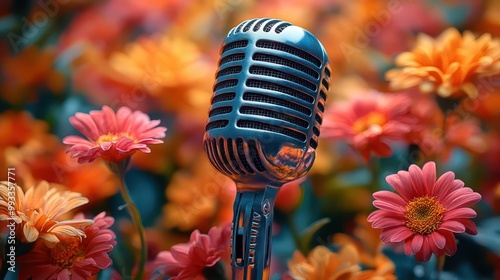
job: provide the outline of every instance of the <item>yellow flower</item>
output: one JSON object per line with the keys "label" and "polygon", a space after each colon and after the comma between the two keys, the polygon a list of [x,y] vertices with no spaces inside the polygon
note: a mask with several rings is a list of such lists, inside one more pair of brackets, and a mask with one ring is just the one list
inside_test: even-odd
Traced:
{"label": "yellow flower", "polygon": [[195,229],[199,229],[204,232],[208,231],[212,226],[231,221],[233,212],[232,207],[236,192],[236,188],[231,180],[214,170],[205,155],[200,155],[200,159],[191,168],[178,170],[173,176],[166,190],[166,195],[168,202],[164,208],[164,220],[166,228],[176,228],[182,231],[191,231]]}
{"label": "yellow flower", "polygon": [[366,215],[359,215],[355,217],[356,225],[353,231],[353,236],[343,233],[338,233],[333,236],[333,242],[338,245],[343,246],[350,244],[354,245],[360,257],[360,263],[364,266],[373,270],[373,274],[381,277],[381,279],[391,280],[396,279],[394,263],[382,253],[382,249],[383,243],[380,238],[381,230],[372,228],[370,223],[367,220]]}
{"label": "yellow flower", "polygon": [[5,182],[0,182],[0,222],[12,224],[15,223],[15,227],[16,239],[28,243],[33,242],[40,238],[44,240],[47,246],[52,247],[60,241],[57,235],[77,236],[81,237],[85,236],[84,232],[76,228],[93,224],[93,220],[76,220],[58,221],[58,218],[75,208],[84,204],[88,203],[88,199],[75,192],[63,191],[45,181],[41,181],[38,185],[32,187],[25,192],[19,186]]}
{"label": "yellow flower", "polygon": [[205,110],[199,110],[207,107],[212,92],[213,76],[215,69],[215,63],[211,64],[203,54],[196,44],[180,36],[170,35],[159,35],[161,36],[145,37],[141,38],[126,47],[125,51],[113,53],[108,62],[111,69],[123,80],[134,85],[138,85],[156,99],[167,111],[181,113],[186,110],[190,110],[191,116],[201,114],[205,120]]}
{"label": "yellow flower", "polygon": [[470,32],[466,30],[462,36],[455,28],[449,28],[438,37],[434,39],[423,33],[418,36],[415,48],[410,52],[405,52],[396,57],[396,65],[400,68],[390,70],[386,73],[386,77],[390,82],[390,89],[395,90],[401,90],[418,87],[424,93],[434,92],[443,97],[459,97],[465,94],[470,97],[474,98],[478,95],[476,84],[480,82],[476,79],[492,75],[500,74],[500,41],[492,38],[490,34],[486,33],[477,38]]}
{"label": "yellow flower", "polygon": [[307,258],[302,255],[299,251],[295,251],[293,258],[288,263],[289,270],[289,275],[292,279],[323,280],[342,280],[354,279],[358,280],[367,279],[384,279],[376,275],[371,270],[362,271],[358,264],[359,260],[359,256],[354,245],[348,244],[343,246],[338,253],[331,252],[327,247],[320,245],[316,247],[308,254]]}

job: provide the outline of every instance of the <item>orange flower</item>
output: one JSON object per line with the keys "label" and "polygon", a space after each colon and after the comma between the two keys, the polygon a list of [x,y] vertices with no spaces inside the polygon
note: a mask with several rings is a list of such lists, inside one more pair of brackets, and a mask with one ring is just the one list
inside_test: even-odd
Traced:
{"label": "orange flower", "polygon": [[396,279],[395,274],[394,276],[395,268],[394,263],[382,253],[383,242],[381,241],[379,237],[381,230],[372,228],[365,215],[360,215],[355,218],[356,226],[353,232],[354,237],[343,233],[338,233],[333,236],[333,243],[343,246],[350,244],[354,245],[360,257],[360,263],[369,268],[374,270],[374,274],[385,277],[383,279]]}
{"label": "orange flower", "polygon": [[419,87],[421,92],[428,93],[434,92],[442,97],[457,97],[465,95],[473,98],[477,96],[476,79],[481,77],[500,74],[500,41],[492,39],[490,34],[484,34],[476,39],[472,33],[467,31],[462,35],[455,28],[449,28],[435,39],[423,34],[418,35],[416,46],[412,51],[400,54],[396,59],[396,64],[399,68],[388,71],[385,76],[390,82],[390,88],[394,90],[401,90]]}
{"label": "orange flower", "polygon": [[[150,38],[141,38],[127,47],[125,52],[117,52],[110,57],[109,64],[114,71],[126,81],[135,85],[141,85],[148,93],[157,98],[166,110],[180,113],[187,108],[208,108],[213,80],[213,74],[215,70],[215,63],[211,64],[206,61],[197,45],[182,37],[164,35]],[[201,110],[205,119],[205,110]]]}
{"label": "orange flower", "polygon": [[183,231],[190,231],[196,229],[203,231],[207,231],[211,226],[231,221],[232,217],[232,207],[236,191],[234,184],[230,179],[222,175],[214,170],[204,155],[200,155],[200,160],[190,169],[181,169],[175,173],[166,190],[166,195],[169,202],[164,206],[164,219],[166,227],[171,228],[177,228]]}
{"label": "orange flower", "polygon": [[0,127],[2,128],[0,131],[0,151],[10,146],[20,146],[24,144],[34,137],[38,137],[48,132],[48,125],[42,121],[33,119],[29,113],[24,111],[19,112],[13,111],[7,111],[0,114]]}
{"label": "orange flower", "polygon": [[326,280],[355,279],[359,280],[364,279],[372,279],[373,273],[372,271],[362,271],[358,264],[359,260],[359,257],[355,247],[348,243],[347,245],[343,246],[338,253],[331,252],[327,247],[320,245],[316,247],[305,257],[298,251],[294,252],[293,259],[288,262],[289,271],[288,278],[295,279],[320,280]]}
{"label": "orange flower", "polygon": [[[47,246],[52,247],[59,242],[58,234],[69,236],[75,236],[80,237],[85,236],[84,232],[76,227],[90,225],[94,222],[91,220],[76,220],[58,221],[59,217],[75,208],[87,203],[88,199],[75,192],[63,191],[43,180],[39,184],[30,188],[25,193],[19,186],[10,184],[7,182],[0,182],[0,221],[6,221],[15,222],[16,226],[16,237],[27,243],[33,242],[42,238]],[[13,194],[16,202],[12,205],[12,199],[9,199]]]}
{"label": "orange flower", "polygon": [[60,93],[64,89],[65,83],[63,75],[54,69],[53,65],[56,58],[56,53],[54,49],[39,49],[33,46],[29,46],[16,55],[5,59],[2,64],[3,79],[0,88],[0,96],[9,103],[16,105],[21,104],[35,97],[37,87],[41,86],[46,87],[53,93]]}

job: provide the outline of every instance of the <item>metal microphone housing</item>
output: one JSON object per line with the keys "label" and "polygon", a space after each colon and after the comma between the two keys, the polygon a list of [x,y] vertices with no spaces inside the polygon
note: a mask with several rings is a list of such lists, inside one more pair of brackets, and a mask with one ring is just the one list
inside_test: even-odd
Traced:
{"label": "metal microphone housing", "polygon": [[305,175],[314,161],[330,79],[329,60],[321,43],[308,31],[281,20],[264,18],[248,20],[231,29],[222,47],[208,120],[204,137],[205,150],[212,165],[219,171],[234,180],[240,188],[257,188],[269,185],[278,186]]}
{"label": "metal microphone housing", "polygon": [[247,20],[230,30],[221,49],[221,55],[215,81],[204,141],[204,147],[209,160],[215,168],[235,181],[237,188],[232,226],[231,246],[232,278],[240,280],[260,280],[269,278],[273,209],[277,193],[283,184],[304,176],[313,164],[330,82],[330,71],[329,61],[323,46],[310,32],[282,20],[264,18]]}

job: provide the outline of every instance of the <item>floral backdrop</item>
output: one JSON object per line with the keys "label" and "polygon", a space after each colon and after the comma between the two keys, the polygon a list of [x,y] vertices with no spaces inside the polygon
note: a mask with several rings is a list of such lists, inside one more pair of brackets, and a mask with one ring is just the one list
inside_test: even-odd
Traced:
{"label": "floral backdrop", "polygon": [[0,5],[0,179],[1,279],[230,279],[230,226],[236,189],[233,182],[216,171],[207,160],[202,143],[221,45],[230,28],[249,18],[279,18],[309,30],[323,43],[331,63],[331,80],[315,164],[305,178],[282,186],[275,205],[270,279],[500,279],[500,39],[500,1],[492,0],[291,0],[47,0],[29,1],[1,0]]}

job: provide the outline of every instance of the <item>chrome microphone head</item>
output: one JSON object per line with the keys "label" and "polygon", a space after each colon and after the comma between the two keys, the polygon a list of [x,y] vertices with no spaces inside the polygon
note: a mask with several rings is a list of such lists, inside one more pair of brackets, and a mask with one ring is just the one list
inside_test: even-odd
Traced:
{"label": "chrome microphone head", "polygon": [[321,43],[309,32],[282,20],[264,18],[247,20],[230,30],[222,47],[219,63],[204,141],[205,150],[211,163],[216,169],[234,180],[239,188],[263,188],[267,185],[278,186],[303,176],[308,172],[314,161],[330,79],[330,69],[328,57]]}
{"label": "chrome microphone head", "polygon": [[231,241],[232,279],[260,280],[269,278],[271,247],[271,235],[274,203],[280,186],[303,176],[308,172],[314,161],[330,78],[329,60],[321,44],[310,32],[284,21],[264,18],[248,20],[233,28],[228,34],[222,48],[204,140],[205,151],[211,163],[216,169],[234,180],[237,186],[237,195],[235,199]]}

